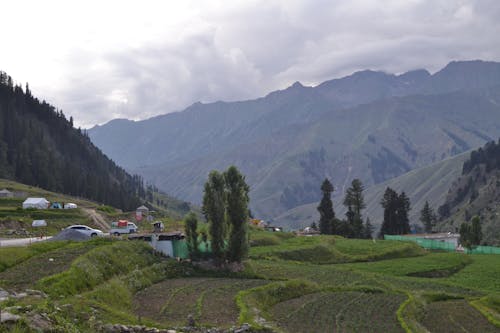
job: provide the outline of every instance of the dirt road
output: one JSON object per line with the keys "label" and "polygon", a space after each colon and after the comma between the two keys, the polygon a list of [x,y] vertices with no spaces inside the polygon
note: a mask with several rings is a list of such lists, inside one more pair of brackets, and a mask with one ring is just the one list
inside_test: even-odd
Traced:
{"label": "dirt road", "polygon": [[110,226],[106,221],[104,217],[94,209],[88,208],[82,208],[84,207],[80,208],[85,212],[102,231],[109,231],[110,227]]}

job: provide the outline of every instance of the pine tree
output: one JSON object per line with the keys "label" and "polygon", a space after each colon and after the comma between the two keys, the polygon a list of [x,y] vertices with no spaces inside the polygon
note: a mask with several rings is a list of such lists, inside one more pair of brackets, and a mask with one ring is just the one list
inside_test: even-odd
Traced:
{"label": "pine tree", "polygon": [[197,228],[198,224],[198,220],[195,214],[192,212],[187,214],[184,220],[185,228],[186,242],[188,249],[189,255],[191,259],[195,259],[199,258],[199,244]]}
{"label": "pine tree", "polygon": [[354,179],[351,184],[351,187],[347,189],[343,204],[348,208],[348,222],[352,231],[352,237],[357,238],[363,238],[363,224],[362,211],[366,206],[363,193],[364,188],[361,181],[358,179]]}
{"label": "pine tree", "polygon": [[420,220],[424,226],[425,232],[428,233],[432,232],[432,228],[434,227],[436,220],[436,216],[433,210],[430,206],[428,202],[429,201],[426,201],[423,208],[420,213]]}
{"label": "pine tree", "polygon": [[321,234],[333,234],[337,232],[335,225],[335,214],[333,208],[333,204],[331,198],[331,194],[334,190],[333,186],[326,177],[321,186],[321,190],[323,194],[321,201],[317,209],[320,213],[319,228]]}
{"label": "pine tree", "polygon": [[224,261],[224,250],[225,246],[224,241],[226,237],[227,229],[225,217],[225,197],[224,176],[215,170],[210,172],[208,180],[205,184],[202,210],[209,225],[209,236],[210,234],[212,252],[216,260],[220,262]]}
{"label": "pine tree", "polygon": [[410,202],[404,191],[398,195],[396,191],[388,187],[385,192],[382,201],[381,199],[381,204],[384,209],[384,220],[379,235],[381,238],[384,234],[393,235],[408,234],[410,230],[408,214],[410,210]]}
{"label": "pine tree", "polygon": [[380,234],[381,237],[386,234],[390,235],[397,234],[397,219],[396,212],[398,195],[394,190],[389,187],[387,187],[382,199],[381,204],[384,210],[384,219],[381,227]]}
{"label": "pine tree", "polygon": [[224,175],[226,190],[227,210],[227,217],[230,230],[227,258],[232,262],[239,262],[247,256],[249,247],[248,240],[248,208],[249,196],[248,198],[249,186],[245,183],[245,178],[238,170],[235,166],[230,166]]}
{"label": "pine tree", "polygon": [[397,215],[398,234],[407,234],[410,232],[409,217],[408,217],[410,209],[410,201],[408,197],[406,195],[404,191],[398,196]]}

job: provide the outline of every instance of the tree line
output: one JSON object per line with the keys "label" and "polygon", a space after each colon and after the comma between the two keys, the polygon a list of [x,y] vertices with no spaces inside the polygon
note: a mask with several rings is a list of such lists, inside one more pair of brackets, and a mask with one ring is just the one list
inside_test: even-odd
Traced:
{"label": "tree line", "polygon": [[[317,209],[320,215],[319,226],[314,223],[310,226],[314,229],[319,229],[320,234],[333,234],[351,238],[372,238],[374,229],[369,217],[363,218],[363,211],[366,207],[363,194],[364,188],[362,182],[358,179],[354,179],[347,190],[343,200],[343,204],[346,208],[345,219],[336,218],[331,197],[334,190],[333,184],[326,178],[321,185],[322,198]],[[410,227],[408,215],[411,208],[410,201],[405,192],[398,193],[390,187],[387,187],[380,203],[384,210],[384,219],[378,236],[382,238],[384,234],[388,234],[393,235],[410,233]],[[420,220],[424,227],[425,232],[432,232],[437,219],[434,211],[427,201],[420,213]]]}
{"label": "tree line", "polygon": [[57,192],[86,198],[127,210],[132,210],[141,204],[141,198],[146,197],[142,178],[136,175],[131,175],[117,165],[93,145],[86,132],[74,127],[72,117],[68,120],[62,111],[44,101],[40,101],[32,95],[27,83],[24,91],[20,85],[14,85],[12,78],[4,72],[0,72],[0,178],[5,178]]}

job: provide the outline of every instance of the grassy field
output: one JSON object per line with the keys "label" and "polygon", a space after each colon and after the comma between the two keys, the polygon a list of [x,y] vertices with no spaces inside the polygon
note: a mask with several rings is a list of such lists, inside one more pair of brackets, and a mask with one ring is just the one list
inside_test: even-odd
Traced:
{"label": "grassy field", "polygon": [[[197,324],[204,326],[229,327],[246,321],[257,332],[500,332],[500,286],[498,282],[500,257],[495,256],[427,252],[411,244],[393,241],[350,240],[337,237],[296,237],[291,234],[251,231],[251,259],[245,261],[245,271],[238,273],[206,271],[187,263],[158,257],[145,243],[102,239],[82,243],[56,242],[39,243],[23,248],[0,248],[0,287],[9,290],[40,289],[49,295],[48,299],[25,298],[6,300],[1,306],[20,306],[15,312],[22,314],[29,310],[48,314],[54,330],[69,332],[95,332],[100,323],[140,324],[162,328],[185,326],[188,315],[192,315]],[[0,332],[9,332],[12,326],[0,325]],[[19,331],[27,331],[28,323],[20,323]]]}

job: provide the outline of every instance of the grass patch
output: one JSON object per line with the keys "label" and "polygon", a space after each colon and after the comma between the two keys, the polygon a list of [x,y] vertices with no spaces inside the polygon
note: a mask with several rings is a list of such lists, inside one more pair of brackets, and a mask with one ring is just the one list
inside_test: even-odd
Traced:
{"label": "grass patch", "polygon": [[52,242],[39,242],[23,247],[4,247],[0,248],[0,273],[8,268],[18,264],[34,256],[60,248],[68,245],[70,243],[66,241],[56,241]]}
{"label": "grass patch", "polygon": [[500,289],[500,255],[468,255],[472,262],[459,272],[448,278],[446,280],[459,285],[469,288],[491,292],[498,292]]}
{"label": "grass patch", "polygon": [[344,267],[358,270],[398,276],[412,276],[437,277],[432,275],[435,271],[435,275],[439,275],[438,272],[456,272],[472,262],[468,256],[462,254],[452,253],[431,253],[426,255],[412,258],[402,258],[379,261],[375,262],[347,264],[342,266]]}
{"label": "grass patch", "polygon": [[152,250],[147,244],[139,242],[126,242],[118,241],[110,246],[104,246],[96,248],[88,252],[74,261],[68,270],[58,274],[43,279],[38,282],[37,286],[50,295],[65,296],[74,295],[89,290],[115,276],[129,273],[135,269],[139,269],[153,264],[160,261],[160,258],[152,254]]}
{"label": "grass patch", "polygon": [[356,262],[372,261],[395,258],[419,256],[427,253],[417,244],[392,241],[355,240],[332,236],[298,237],[288,237],[280,241],[276,233],[269,235],[262,233],[255,238],[256,242],[250,251],[250,257],[256,259],[277,259],[310,262],[318,264],[326,264]]}
{"label": "grass patch", "polygon": [[45,277],[62,272],[69,268],[71,262],[81,255],[97,246],[100,246],[102,242],[80,242],[76,243],[70,243],[62,247],[36,255],[0,273],[0,284],[2,287],[21,291],[34,285],[39,280]]}

